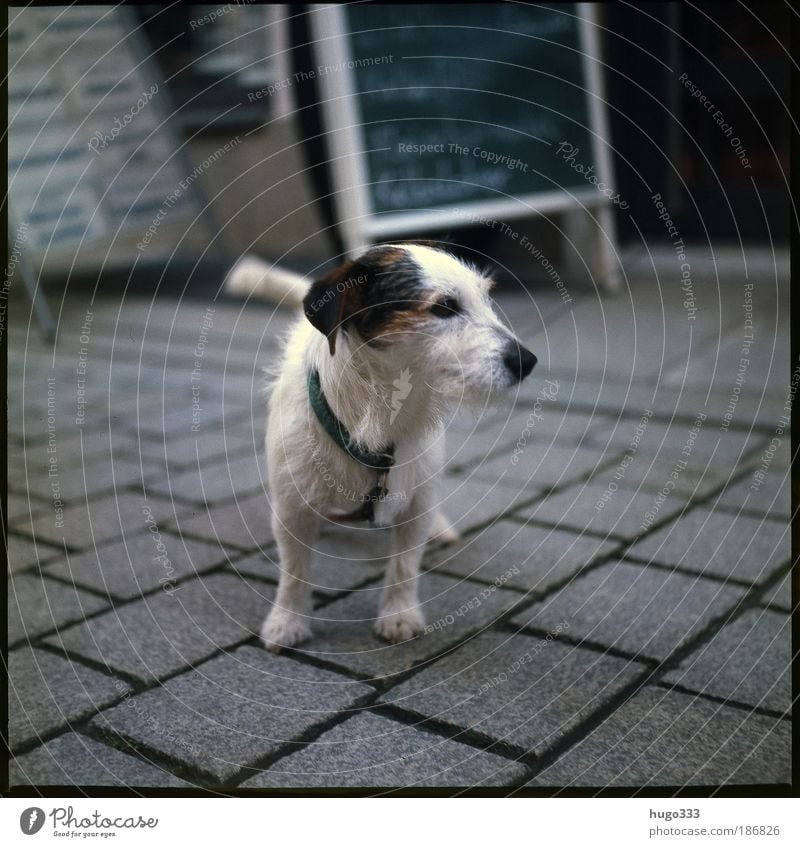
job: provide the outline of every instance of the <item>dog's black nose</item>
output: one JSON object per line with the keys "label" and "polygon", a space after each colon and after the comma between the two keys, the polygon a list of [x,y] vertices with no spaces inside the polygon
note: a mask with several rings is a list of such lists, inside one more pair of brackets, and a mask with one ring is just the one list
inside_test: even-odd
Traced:
{"label": "dog's black nose", "polygon": [[504,363],[510,372],[520,381],[526,377],[530,373],[537,362],[536,356],[526,348],[515,341],[511,341],[505,351],[503,358]]}

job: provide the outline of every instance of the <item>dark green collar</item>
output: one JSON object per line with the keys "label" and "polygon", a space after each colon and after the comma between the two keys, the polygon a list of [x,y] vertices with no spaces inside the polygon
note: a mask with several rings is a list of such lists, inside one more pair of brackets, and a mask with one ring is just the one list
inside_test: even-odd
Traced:
{"label": "dark green collar", "polygon": [[344,425],[335,415],[329,405],[322,390],[319,374],[316,369],[311,369],[308,374],[308,391],[310,403],[319,423],[336,444],[353,459],[361,464],[374,470],[387,472],[394,465],[394,445],[388,445],[383,452],[373,452],[354,442],[350,434]]}

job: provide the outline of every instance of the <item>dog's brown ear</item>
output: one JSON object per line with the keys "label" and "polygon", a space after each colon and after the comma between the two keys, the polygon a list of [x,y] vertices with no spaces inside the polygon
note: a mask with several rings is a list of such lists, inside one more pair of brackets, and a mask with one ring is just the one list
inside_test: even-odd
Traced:
{"label": "dog's brown ear", "polygon": [[314,283],[303,300],[304,312],[311,324],[327,338],[331,355],[335,352],[337,333],[347,319],[354,312],[354,305],[358,299],[358,288],[368,280],[369,270],[358,262],[348,261]]}

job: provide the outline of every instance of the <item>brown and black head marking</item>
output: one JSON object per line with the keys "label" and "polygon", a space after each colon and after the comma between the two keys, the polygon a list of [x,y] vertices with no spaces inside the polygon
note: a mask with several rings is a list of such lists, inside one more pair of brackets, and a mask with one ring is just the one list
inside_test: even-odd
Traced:
{"label": "brown and black head marking", "polygon": [[385,346],[387,335],[410,327],[428,307],[423,273],[408,251],[398,246],[377,246],[370,249],[356,260],[346,262],[313,284],[303,302],[305,315],[314,327],[327,337],[331,356],[335,351],[337,334],[340,330],[346,332],[354,329],[363,341],[375,347]]}

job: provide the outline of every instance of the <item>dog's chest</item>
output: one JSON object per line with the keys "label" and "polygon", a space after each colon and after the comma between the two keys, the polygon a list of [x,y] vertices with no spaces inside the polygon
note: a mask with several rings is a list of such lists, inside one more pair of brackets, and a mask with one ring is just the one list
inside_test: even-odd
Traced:
{"label": "dog's chest", "polygon": [[379,526],[388,526],[394,523],[408,510],[416,488],[427,478],[418,459],[414,458],[414,454],[406,455],[404,451],[397,451],[395,464],[390,470],[384,481],[385,491],[378,495],[377,490],[379,479],[377,473],[358,465],[338,452],[329,453],[326,458],[329,464],[319,466],[323,472],[318,490],[325,505],[320,504],[323,513],[351,514],[359,510],[365,498],[371,497],[374,525]]}

